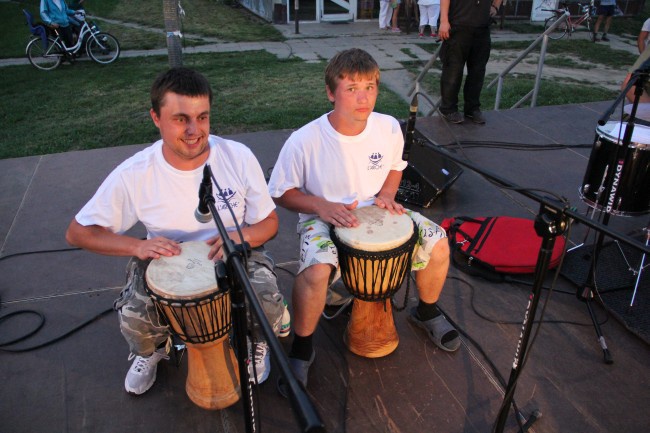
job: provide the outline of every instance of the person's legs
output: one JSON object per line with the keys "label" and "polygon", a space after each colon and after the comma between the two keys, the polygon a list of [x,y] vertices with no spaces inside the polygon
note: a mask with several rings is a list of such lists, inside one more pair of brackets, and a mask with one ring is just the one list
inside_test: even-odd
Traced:
{"label": "person's legs", "polygon": [[420,214],[416,212],[409,211],[409,216],[416,222],[420,236],[413,260],[412,268],[415,272],[415,279],[418,290],[419,300],[417,307],[412,309],[408,318],[410,322],[426,331],[428,336],[437,346],[446,351],[454,351],[458,349],[460,342],[458,333],[442,314],[437,304],[445,282],[449,266],[449,260],[450,252],[446,234],[443,229]]}
{"label": "person's legs", "polygon": [[423,36],[424,31],[425,27],[428,23],[428,9],[432,7],[428,5],[418,5],[419,11],[420,11],[419,30],[419,36]]}
{"label": "person's legs", "polygon": [[437,36],[438,21],[440,12],[440,6],[439,4],[435,4],[430,6],[429,24],[431,28],[431,35],[433,36]]}
{"label": "person's legs", "polygon": [[379,24],[379,29],[385,29],[390,27],[390,23],[392,18],[392,10],[390,6],[390,1],[386,0],[381,0],[380,3]]}
{"label": "person's legs", "polygon": [[149,261],[142,261],[134,258],[127,264],[127,282],[119,297],[114,303],[114,308],[118,313],[118,317],[122,334],[129,345],[131,353],[129,360],[135,358],[125,378],[125,388],[128,393],[139,395],[150,389],[156,379],[157,363],[162,359],[167,359],[167,349],[157,349],[169,342],[171,335],[167,326],[161,319],[152,300],[144,289],[145,281],[144,277]]}
{"label": "person's legs", "polygon": [[398,21],[398,17],[400,6],[401,0],[396,0],[398,1],[397,5],[398,6],[393,9],[392,18],[392,30],[395,32],[399,31]]}
{"label": "person's legs", "polygon": [[[277,278],[273,270],[274,264],[267,252],[262,248],[256,248],[252,252],[248,262],[249,280],[267,320],[273,330],[275,336],[279,336],[284,310],[284,299],[277,286]],[[251,356],[254,360],[249,365],[249,374],[251,379],[258,383],[262,383],[268,378],[271,368],[269,348],[266,337],[262,332],[257,317],[256,320],[248,320],[251,325],[249,330],[253,341]],[[248,316],[252,319],[251,309],[247,308]]]}
{"label": "person's legs", "polygon": [[449,38],[443,42],[440,54],[442,65],[442,71],[440,83],[441,98],[440,111],[444,116],[453,113],[458,112],[458,96],[462,82],[465,64],[471,43],[471,30],[467,28],[456,26],[452,30]]}
{"label": "person's legs", "polygon": [[488,27],[474,30],[473,41],[471,45],[470,53],[467,59],[467,76],[464,86],[464,113],[470,115],[480,109],[480,95],[483,87],[485,76],[486,66],[490,56],[491,44],[490,31]]}

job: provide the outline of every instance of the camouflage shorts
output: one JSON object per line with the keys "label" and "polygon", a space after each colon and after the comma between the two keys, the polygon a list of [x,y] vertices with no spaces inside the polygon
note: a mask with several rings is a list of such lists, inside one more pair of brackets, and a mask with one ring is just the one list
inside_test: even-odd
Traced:
{"label": "camouflage shorts", "polygon": [[[150,260],[143,261],[134,257],[128,263],[126,269],[126,284],[119,296],[114,303],[114,308],[118,313],[121,332],[129,344],[130,350],[133,354],[144,356],[149,355],[170,338],[171,334],[164,320],[159,314],[155,305],[145,290],[145,273]],[[267,319],[276,335],[279,333],[284,306],[283,297],[279,291],[277,284],[273,261],[263,248],[253,249],[251,256],[248,260],[248,277]],[[260,335],[259,325],[253,321],[253,332],[258,339]],[[247,309],[250,324],[250,309]]]}
{"label": "camouflage shorts", "polygon": [[[315,264],[331,264],[338,271],[338,253],[330,236],[330,229],[331,225],[318,218],[314,218],[298,224],[297,231],[300,237],[300,252],[298,273]],[[425,269],[430,259],[432,249],[438,240],[446,238],[446,233],[442,228],[417,212],[406,210],[407,215],[418,225],[419,237],[414,252],[412,263],[412,270]],[[337,276],[331,277],[334,281]]]}

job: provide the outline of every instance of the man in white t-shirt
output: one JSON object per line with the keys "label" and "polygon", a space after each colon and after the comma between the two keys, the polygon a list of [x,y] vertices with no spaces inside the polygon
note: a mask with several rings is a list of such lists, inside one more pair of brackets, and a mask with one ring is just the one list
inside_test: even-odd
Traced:
{"label": "man in white t-shirt", "polygon": [[[194,214],[198,204],[198,193],[204,166],[208,162],[225,197],[215,195],[218,212],[234,243],[240,242],[235,223],[224,201],[228,201],[245,240],[252,248],[248,271],[251,284],[274,331],[279,334],[284,311],[284,300],[278,289],[271,259],[264,250],[263,245],[277,233],[278,220],[273,201],[269,195],[261,167],[250,149],[240,143],[210,135],[210,114],[212,91],[206,78],[197,72],[184,68],[174,68],[158,76],[151,89],[151,118],[160,131],[162,139],[121,163],[104,181],[95,194],[70,223],[66,236],[68,243],[99,254],[133,257],[127,268],[127,284],[115,303],[122,333],[129,345],[131,353],[129,359],[135,358],[125,380],[125,391],[138,395],[147,391],[155,382],[157,363],[162,359],[166,359],[171,335],[145,290],[144,274],[149,261],[180,254],[184,241],[204,241],[211,246],[208,258],[214,260],[223,258],[222,241],[215,225],[198,222]],[[263,339],[259,328],[253,327],[253,336],[255,351],[255,369],[249,368],[249,372],[259,383],[267,378],[270,368],[267,343]],[[146,240],[124,234],[139,221],[147,230]]]}
{"label": "man in white t-shirt", "polygon": [[[412,309],[409,318],[416,326],[423,328],[434,343],[444,351],[456,351],[461,344],[458,333],[441,313],[436,304],[446,278],[449,262],[449,249],[444,230],[418,213],[408,211],[394,200],[406,162],[401,159],[404,141],[399,122],[392,117],[373,112],[378,93],[380,72],[377,63],[367,52],[359,49],[350,49],[339,53],[330,60],[325,72],[326,93],[334,109],[294,132],[283,146],[269,182],[269,190],[276,203],[299,214],[300,257],[298,274],[294,283],[292,297],[294,338],[289,356],[290,364],[298,380],[306,387],[309,369],[315,358],[312,338],[325,305],[327,289],[338,267],[338,255],[329,233],[330,227],[355,227],[358,222],[351,211],[359,206],[375,205],[397,214],[407,213],[417,224],[420,236],[412,265],[420,299],[417,307]],[[280,391],[285,395],[284,385],[280,382]]]}

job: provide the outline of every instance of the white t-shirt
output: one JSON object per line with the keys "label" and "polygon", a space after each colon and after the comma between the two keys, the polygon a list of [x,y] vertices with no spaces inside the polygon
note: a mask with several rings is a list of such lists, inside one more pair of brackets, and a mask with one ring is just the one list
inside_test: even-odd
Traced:
{"label": "white t-shirt", "polygon": [[[75,217],[80,225],[100,225],[115,233],[124,233],[139,221],[147,228],[148,238],[162,236],[177,241],[207,240],[218,233],[214,222],[200,223],[195,218],[194,213],[198,205],[198,193],[203,174],[203,166],[191,171],[177,170],[168,163],[162,153],[162,139],[139,152],[122,163],[108,176],[91,199]],[[258,161],[248,147],[240,143],[211,135],[209,139],[210,153],[207,161],[227,201],[232,208],[240,225],[252,225],[266,218],[276,208],[269,195],[263,173]],[[215,205],[226,228],[230,231],[235,230],[232,217],[214,184]]]}
{"label": "white t-shirt", "polygon": [[[346,136],[339,133],[332,127],[326,114],[304,126],[292,134],[283,147],[273,170],[269,184],[269,190],[272,197],[280,197],[288,190],[296,188],[305,193],[324,198],[332,202],[351,203],[358,199],[360,206],[372,204],[375,195],[379,192],[391,170],[403,171],[407,163],[401,159],[404,142],[403,135],[398,121],[390,116],[374,112],[369,116],[365,130],[355,136]],[[300,214],[300,222],[312,217],[312,215]]]}

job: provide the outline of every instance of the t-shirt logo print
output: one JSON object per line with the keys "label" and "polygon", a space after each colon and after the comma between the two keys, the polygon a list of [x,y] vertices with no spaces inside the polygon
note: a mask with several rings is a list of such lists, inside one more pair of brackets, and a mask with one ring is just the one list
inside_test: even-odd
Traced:
{"label": "t-shirt logo print", "polygon": [[368,170],[378,170],[382,168],[383,168],[383,164],[381,164],[383,157],[379,152],[373,152],[369,157],[370,165],[368,166]]}
{"label": "t-shirt logo print", "polygon": [[228,207],[234,208],[238,207],[239,203],[238,201],[234,200],[236,193],[235,191],[228,187],[221,190],[221,194],[217,194],[217,198],[219,203],[217,207],[219,211],[220,210],[224,210],[229,208]]}

